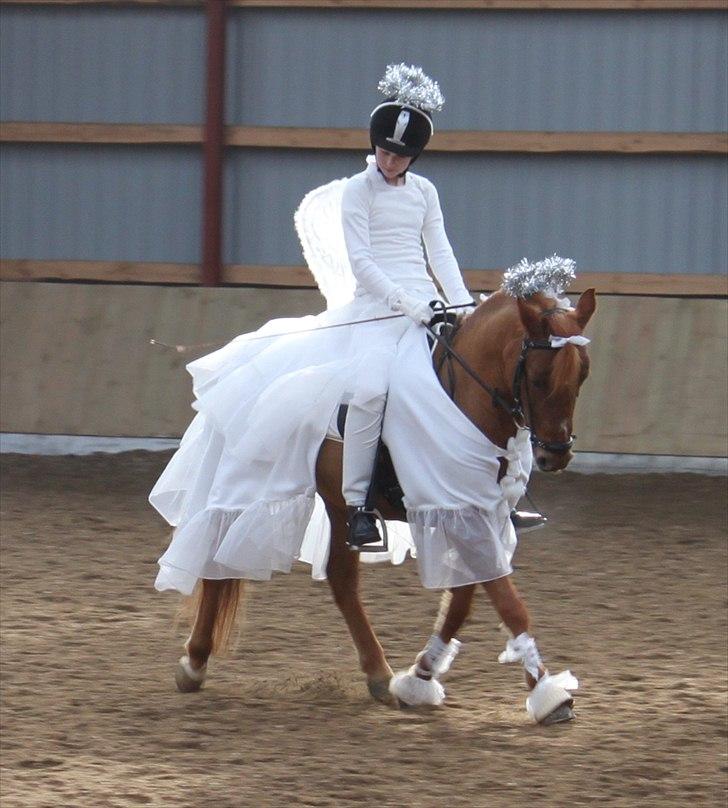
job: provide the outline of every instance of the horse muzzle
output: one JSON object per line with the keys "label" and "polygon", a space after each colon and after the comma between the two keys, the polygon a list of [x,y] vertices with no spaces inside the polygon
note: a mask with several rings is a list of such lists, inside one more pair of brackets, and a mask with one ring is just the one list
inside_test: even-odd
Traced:
{"label": "horse muzzle", "polygon": [[564,442],[550,441],[545,441],[532,434],[530,439],[533,447],[534,458],[539,469],[548,472],[558,471],[566,468],[573,458],[573,454],[571,448],[574,442],[575,436],[570,436],[569,440]]}

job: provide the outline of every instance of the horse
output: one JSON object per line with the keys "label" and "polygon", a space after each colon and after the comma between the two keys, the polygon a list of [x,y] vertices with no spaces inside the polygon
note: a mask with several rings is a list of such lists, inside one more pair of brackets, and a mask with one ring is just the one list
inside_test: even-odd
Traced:
{"label": "horse", "polygon": [[[529,429],[534,461],[540,471],[555,472],[565,468],[571,460],[573,414],[579,390],[590,371],[585,339],[578,339],[596,308],[594,288],[582,293],[575,307],[566,308],[541,291],[524,298],[497,291],[480,303],[471,313],[459,320],[449,348],[438,343],[432,357],[436,374],[457,407],[497,446],[505,446],[519,429]],[[359,555],[348,548],[346,507],[341,493],[342,443],[326,438],[320,447],[316,469],[317,492],[323,500],[331,527],[327,577],[334,599],[350,631],[371,696],[378,701],[390,704],[440,703],[444,694],[437,681],[458,651],[456,636],[469,614],[477,583],[444,592],[433,636],[408,673],[395,677],[362,603],[359,590]],[[198,691],[206,678],[208,657],[226,648],[243,588],[242,580],[204,580],[198,588],[191,634],[176,673],[176,684],[182,692]],[[499,618],[513,637],[499,661],[524,663],[526,684],[532,694],[538,683],[546,684],[549,677],[529,633],[530,615],[510,575],[481,583]],[[551,684],[534,717],[543,724],[573,719],[572,700],[567,689]],[[384,518],[405,521],[405,515],[381,496],[374,504]],[[434,687],[440,690],[419,696],[416,691]],[[454,363],[445,361],[448,350],[458,358]],[[414,687],[401,688],[407,678]]]}

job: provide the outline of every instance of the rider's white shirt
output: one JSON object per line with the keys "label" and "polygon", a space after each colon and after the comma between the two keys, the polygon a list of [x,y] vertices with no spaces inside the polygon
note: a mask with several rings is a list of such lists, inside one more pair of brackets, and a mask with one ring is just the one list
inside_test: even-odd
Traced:
{"label": "rider's white shirt", "polygon": [[342,222],[347,252],[356,283],[355,297],[368,296],[383,303],[399,286],[428,302],[439,295],[427,269],[429,263],[450,303],[463,303],[471,299],[463,283],[459,267],[446,234],[437,192],[431,181],[408,171],[403,185],[390,186],[375,166],[374,156],[369,156],[366,170],[350,178],[344,189],[342,203]]}

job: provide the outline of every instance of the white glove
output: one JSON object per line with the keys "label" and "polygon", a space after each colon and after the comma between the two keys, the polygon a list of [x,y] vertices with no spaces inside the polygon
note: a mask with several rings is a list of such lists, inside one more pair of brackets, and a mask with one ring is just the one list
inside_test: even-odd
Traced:
{"label": "white glove", "polygon": [[399,288],[389,296],[387,303],[393,311],[402,313],[411,319],[414,323],[429,323],[434,315],[434,312],[430,305],[410,294],[403,289]]}

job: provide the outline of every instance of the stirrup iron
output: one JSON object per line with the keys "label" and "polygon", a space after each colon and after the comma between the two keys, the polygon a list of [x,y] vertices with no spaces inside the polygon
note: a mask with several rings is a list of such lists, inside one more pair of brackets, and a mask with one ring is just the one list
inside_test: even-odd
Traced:
{"label": "stirrup iron", "polygon": [[351,544],[347,537],[347,545],[351,551],[362,553],[383,553],[388,552],[388,534],[386,522],[380,512],[376,509],[364,507],[359,507],[356,511],[373,517],[381,526],[381,543]]}
{"label": "stirrup iron", "polygon": [[515,529],[519,534],[528,532],[539,529],[545,526],[548,520],[545,516],[537,512],[530,512],[526,511],[512,510],[510,514],[511,521]]}

